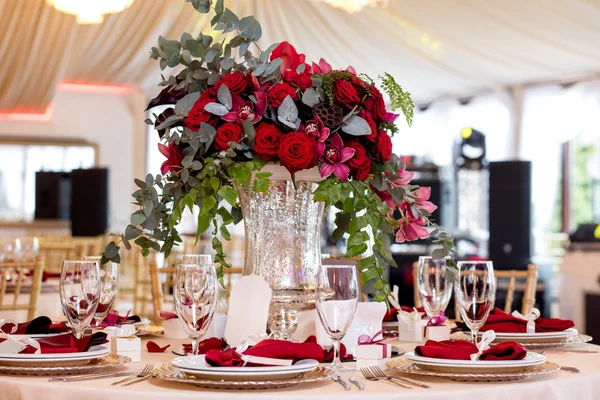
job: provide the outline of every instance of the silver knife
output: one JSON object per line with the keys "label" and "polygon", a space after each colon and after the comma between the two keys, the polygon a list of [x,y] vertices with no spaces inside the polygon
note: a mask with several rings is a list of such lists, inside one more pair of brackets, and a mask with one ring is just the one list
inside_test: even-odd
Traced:
{"label": "silver knife", "polygon": [[344,388],[346,391],[350,391],[351,389],[350,383],[345,380],[336,374],[332,374],[332,379],[336,382],[340,383]]}
{"label": "silver knife", "polygon": [[112,373],[98,374],[83,376],[59,377],[49,378],[49,382],[71,382],[91,380],[118,377],[130,375],[133,373],[130,371],[122,371],[124,372]]}
{"label": "silver knife", "polygon": [[350,376],[349,379],[350,382],[354,384],[358,387],[359,391],[363,391],[365,387],[363,383],[361,383],[358,379],[353,376]]}

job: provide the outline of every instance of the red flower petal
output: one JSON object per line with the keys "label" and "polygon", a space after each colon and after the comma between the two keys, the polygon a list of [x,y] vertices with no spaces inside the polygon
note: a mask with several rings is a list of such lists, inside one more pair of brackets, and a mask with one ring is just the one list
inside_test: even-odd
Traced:
{"label": "red flower petal", "polygon": [[163,347],[161,347],[156,343],[153,341],[148,341],[146,347],[147,347],[147,351],[151,353],[162,353],[166,351],[170,346],[170,344],[167,345]]}

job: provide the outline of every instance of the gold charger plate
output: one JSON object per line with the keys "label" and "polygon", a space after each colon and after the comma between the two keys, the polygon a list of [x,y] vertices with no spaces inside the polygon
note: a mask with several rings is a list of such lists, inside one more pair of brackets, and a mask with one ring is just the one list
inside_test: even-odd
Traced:
{"label": "gold charger plate", "polygon": [[103,369],[119,366],[131,361],[129,357],[110,355],[92,360],[90,362],[84,365],[58,366],[38,367],[40,366],[10,366],[0,365],[0,374],[9,375],[34,376],[50,376],[67,375],[84,374],[94,372]]}
{"label": "gold charger plate", "polygon": [[[542,341],[535,341],[507,339],[497,339],[491,344],[496,344],[508,341],[516,341],[528,349],[532,350],[557,348],[573,344],[580,344],[587,343],[593,340],[591,336],[583,334],[577,334],[560,338],[546,338]],[[471,334],[464,332],[456,332],[451,335],[451,339],[459,339],[471,341]]]}
{"label": "gold charger plate", "polygon": [[138,336],[153,335],[162,335],[164,332],[164,327],[160,326],[149,325],[147,326],[142,326],[138,327],[135,334]]}
{"label": "gold charger plate", "polygon": [[314,370],[300,375],[294,378],[266,381],[241,381],[208,380],[193,377],[186,374],[171,366],[160,368],[153,373],[153,377],[173,382],[186,383],[205,388],[232,390],[245,390],[268,389],[284,388],[301,384],[316,382],[328,379],[333,375],[333,371],[328,368],[322,367],[318,367]]}
{"label": "gold charger plate", "polygon": [[404,373],[418,375],[450,379],[455,381],[468,382],[499,382],[519,380],[535,376],[550,374],[560,370],[560,365],[547,361],[537,366],[531,367],[526,367],[523,371],[515,372],[473,373],[447,372],[430,371],[421,368],[412,362],[403,358],[397,358],[388,362],[387,365],[390,369],[396,370]]}

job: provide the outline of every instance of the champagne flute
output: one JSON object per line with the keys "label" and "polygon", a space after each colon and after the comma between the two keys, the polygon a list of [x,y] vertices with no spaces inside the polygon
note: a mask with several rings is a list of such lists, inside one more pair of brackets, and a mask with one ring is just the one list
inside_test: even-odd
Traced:
{"label": "champagne flute", "polygon": [[453,284],[449,279],[446,279],[445,273],[447,266],[447,262],[450,258],[448,257],[436,260],[431,257],[423,256],[419,258],[418,281],[418,289],[420,298],[426,313],[430,317],[435,317],[440,316],[441,312],[445,311],[451,297]]}
{"label": "champagne flute", "polygon": [[359,299],[359,286],[356,267],[354,264],[326,264],[319,267],[317,274],[317,285],[315,295],[316,308],[321,322],[327,334],[333,340],[334,358],[331,366],[337,372],[350,371],[354,369],[343,367],[340,358],[340,344],[348,329],[354,317]]}
{"label": "champagne flute", "polygon": [[62,308],[75,337],[79,339],[83,337],[85,331],[89,326],[99,304],[101,286],[99,265],[97,261],[63,261],[61,273],[60,286],[60,292]]}
{"label": "champagne flute", "polygon": [[118,287],[118,268],[116,263],[110,261],[104,264],[101,264],[101,256],[85,256],[83,261],[96,261],[99,265],[101,287],[98,307],[97,308],[94,317],[95,326],[98,327],[108,314],[112,307],[116,298]]}
{"label": "champagne flute", "polygon": [[192,355],[198,355],[198,339],[205,334],[213,318],[217,303],[217,282],[215,269],[213,265],[179,264],[176,268],[173,291],[176,311],[186,333],[192,342]]}
{"label": "champagne flute", "polygon": [[457,263],[458,271],[458,279],[455,289],[455,300],[458,305],[462,319],[472,332],[473,343],[477,343],[477,336],[479,331],[486,321],[489,314],[494,307],[496,288],[496,281],[494,275],[493,263],[490,261],[466,261]]}

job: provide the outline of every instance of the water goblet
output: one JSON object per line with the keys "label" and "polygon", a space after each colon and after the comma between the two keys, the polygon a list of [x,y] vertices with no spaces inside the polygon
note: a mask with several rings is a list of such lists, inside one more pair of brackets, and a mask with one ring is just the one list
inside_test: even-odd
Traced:
{"label": "water goblet", "polygon": [[348,329],[354,317],[359,299],[360,293],[356,266],[352,264],[324,264],[319,267],[317,274],[317,284],[315,294],[315,301],[318,314],[325,331],[333,341],[334,357],[331,367],[337,372],[350,371],[354,369],[343,367],[340,358],[340,344]]}
{"label": "water goblet", "polygon": [[453,282],[447,279],[445,274],[447,266],[447,261],[451,258],[434,259],[430,257],[423,256],[419,257],[418,282],[418,292],[425,311],[429,317],[435,317],[440,316],[441,312],[445,311],[452,294]]}
{"label": "water goblet", "polygon": [[198,355],[198,339],[205,334],[213,318],[217,303],[217,299],[218,289],[215,269],[213,265],[179,264],[176,268],[173,291],[176,311],[186,333],[191,340],[192,344],[192,355]]}
{"label": "water goblet", "polygon": [[181,260],[180,264],[191,264],[203,266],[213,266],[212,254],[185,254],[181,256]]}
{"label": "water goblet", "polygon": [[493,263],[490,261],[465,261],[457,263],[458,271],[458,278],[455,288],[455,300],[459,308],[462,319],[471,331],[473,342],[477,344],[477,336],[479,331],[486,321],[491,311],[494,307],[496,288],[496,281],[494,275]]}
{"label": "water goblet", "polygon": [[118,287],[118,268],[116,263],[110,261],[104,264],[101,264],[101,256],[85,256],[84,261],[95,261],[99,264],[101,288],[99,302],[98,306],[94,315],[95,326],[98,327],[108,314],[112,308],[113,305],[116,298]]}
{"label": "water goblet", "polygon": [[97,261],[63,261],[62,266],[60,282],[60,293],[62,309],[73,332],[74,336],[78,339],[82,338],[86,329],[88,328],[93,318],[99,303],[101,286],[99,265]]}

